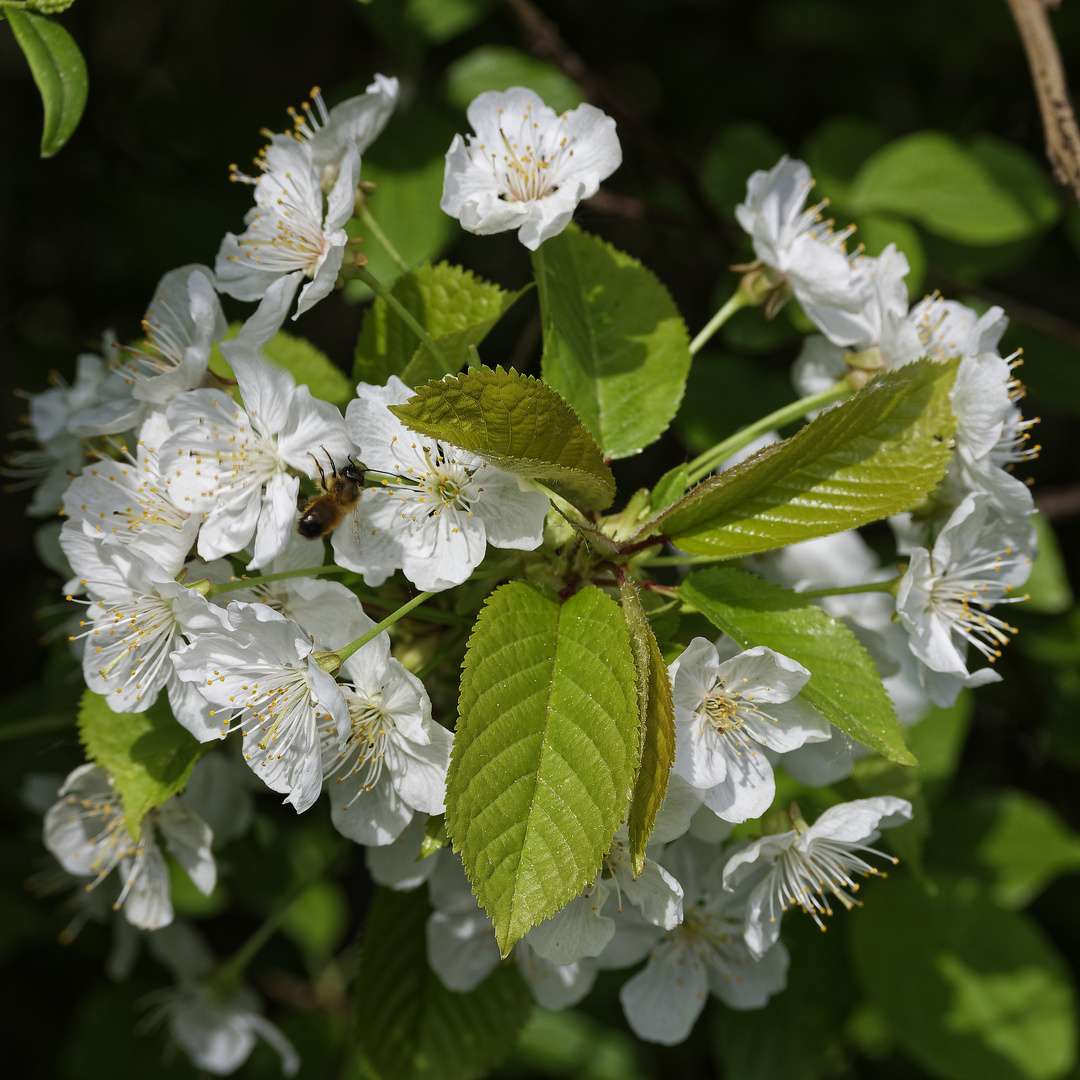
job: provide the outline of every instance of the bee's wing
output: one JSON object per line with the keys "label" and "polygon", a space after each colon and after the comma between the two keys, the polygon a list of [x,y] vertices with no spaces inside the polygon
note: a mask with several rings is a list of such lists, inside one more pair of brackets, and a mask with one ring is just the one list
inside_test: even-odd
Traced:
{"label": "bee's wing", "polygon": [[366,538],[370,535],[370,531],[362,513],[362,499],[357,504],[349,514],[342,527],[348,530],[351,542],[357,547],[364,547]]}

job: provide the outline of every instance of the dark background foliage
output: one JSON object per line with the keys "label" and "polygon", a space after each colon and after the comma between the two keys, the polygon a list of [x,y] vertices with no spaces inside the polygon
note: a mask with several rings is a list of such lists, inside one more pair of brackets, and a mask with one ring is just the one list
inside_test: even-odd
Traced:
{"label": "dark background foliage", "polygon": [[[403,79],[403,105],[369,160],[388,169],[439,156],[465,118],[447,95],[447,68],[481,44],[527,49],[532,43],[507,3],[454,0],[235,1],[81,0],[60,19],[84,50],[91,78],[88,110],[71,142],[54,159],[39,160],[40,104],[23,58],[0,26],[0,79],[5,121],[0,188],[0,348],[5,389],[43,390],[52,369],[70,378],[77,353],[93,349],[107,327],[130,339],[159,277],[172,266],[212,262],[223,232],[238,229],[251,193],[228,183],[228,165],[247,162],[262,144],[260,128],[283,129],[286,109],[319,83],[332,101],[360,91],[377,70]],[[1004,0],[757,0],[634,0],[542,1],[540,6],[595,77],[636,122],[620,125],[625,163],[577,220],[648,264],[669,287],[693,332],[733,287],[727,268],[750,250],[730,216],[751,167],[769,166],[779,150],[804,155],[825,121],[852,117],[881,142],[930,128],[963,138],[988,131],[1026,149],[1043,164],[1040,119],[1021,47]],[[64,951],[54,941],[65,920],[56,898],[39,899],[23,889],[41,855],[37,823],[17,798],[26,772],[62,774],[82,759],[73,728],[1,744],[0,955],[4,963],[10,1075],[83,1079],[148,1075],[161,1064],[156,1038],[131,1039],[132,1002],[159,977],[145,960],[131,983],[115,987],[100,974],[108,935],[93,925]],[[1014,320],[1006,345],[1025,345],[1028,411],[1041,415],[1042,458],[1028,466],[1076,578],[1080,528],[1076,450],[1080,429],[1080,210],[1060,188],[1061,221],[1038,238],[971,250],[925,234],[926,286],[977,303],[1001,302]],[[1005,684],[979,697],[953,790],[958,799],[1006,785],[1036,793],[1077,829],[1079,623],[1068,611],[1049,614],[1016,610],[1021,636],[1004,661]],[[623,493],[790,397],[786,376],[799,339],[786,316],[764,329],[755,313],[739,317],[696,367],[684,415],[671,434],[618,472]],[[79,689],[54,639],[57,579],[37,562],[22,494],[4,495],[4,721],[68,716]],[[714,1076],[716,1046],[728,1039],[731,1017],[700,1024],[690,1042],[670,1052],[628,1048],[613,988],[602,984],[582,1021],[582,1076],[606,1053],[627,1054],[628,1075]],[[264,995],[299,1012],[290,1031],[307,1056],[304,1075],[328,1075],[334,1056],[315,1006],[341,1007],[299,937],[272,945],[260,960],[257,984]],[[468,237],[454,224],[439,252],[510,288],[528,280],[529,260],[513,239]],[[806,1075],[921,1075],[891,1044],[852,1037],[830,1042]],[[348,371],[363,306],[331,303],[318,305],[300,329]],[[1070,876],[1049,887],[1030,909],[1078,973],[1080,941]],[[531,304],[521,303],[484,346],[485,359],[537,370],[539,343]],[[280,855],[295,873],[308,826],[274,816],[269,806],[260,847],[231,857],[252,866]],[[356,859],[335,883],[331,905],[345,941],[361,920],[370,888]],[[798,976],[810,995],[829,995],[841,1016],[853,994],[839,943],[821,962],[822,982]],[[221,950],[252,929],[266,899],[251,883],[232,914],[208,930]],[[1074,87],[1080,86],[1080,5],[1066,2],[1053,22]],[[518,1051],[505,1075],[563,1075],[535,1046]],[[768,145],[762,162],[725,157],[725,146]],[[16,429],[23,403],[4,393],[2,427]],[[796,958],[812,966],[818,946],[798,928]],[[245,1075],[274,1075],[274,1065],[257,1055]],[[721,1052],[731,1076],[766,1074],[742,1070]],[[280,887],[263,869],[266,896]],[[180,1061],[167,1074],[191,1073]]]}

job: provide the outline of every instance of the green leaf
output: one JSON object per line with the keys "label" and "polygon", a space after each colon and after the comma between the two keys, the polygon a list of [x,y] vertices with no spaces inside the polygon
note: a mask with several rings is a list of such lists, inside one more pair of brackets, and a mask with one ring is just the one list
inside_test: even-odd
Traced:
{"label": "green leaf", "polygon": [[865,907],[850,920],[853,961],[861,983],[887,1019],[898,1042],[916,1063],[933,1076],[951,1080],[1052,1080],[1067,1073],[1076,1061],[1075,994],[1065,962],[1032,919],[995,907],[972,881],[939,880],[939,893],[933,897],[912,878],[892,875],[864,899]]}
{"label": "green leaf", "polygon": [[379,889],[372,900],[365,925],[355,990],[356,1028],[359,1051],[368,1073],[378,1080],[464,1080],[485,1075],[511,1049],[532,1008],[532,998],[522,977],[510,966],[499,966],[474,990],[464,993],[448,991],[427,965],[425,927],[430,911],[424,890],[397,892]]}
{"label": "green leaf", "polygon": [[826,196],[830,201],[831,207],[846,205],[851,184],[863,162],[888,140],[884,125],[861,117],[837,116],[825,120],[805,141],[802,156],[810,167],[817,186],[812,196],[816,202]]}
{"label": "green leaf", "polygon": [[314,882],[293,901],[284,914],[281,925],[282,931],[298,945],[313,968],[324,965],[342,944],[349,921],[349,904],[342,886],[336,881],[322,879]]}
{"label": "green leaf", "polygon": [[501,469],[542,483],[583,510],[602,510],[612,503],[615,492],[615,481],[591,435],[557,392],[531,376],[523,376],[512,370],[479,368],[458,376],[425,384],[405,403],[389,410],[416,432],[446,441],[482,456]]}
{"label": "green leaf", "polygon": [[110,710],[103,697],[86,690],[81,698],[78,718],[80,738],[90,759],[109,772],[123,803],[128,829],[134,839],[138,839],[142,820],[146,813],[183,789],[196,761],[210,744],[201,744],[174,719],[164,694],[144,713],[117,713]]}
{"label": "green leaf", "polygon": [[609,459],[634,455],[665,432],[682,401],[690,360],[688,331],[668,291],[650,270],[628,255],[571,225],[559,235],[548,240],[533,254],[534,275],[538,285],[543,326],[542,377],[572,404]]}
{"label": "green leaf", "polygon": [[262,347],[263,354],[270,360],[290,372],[298,385],[307,384],[312,395],[340,406],[348,402],[353,396],[353,385],[345,374],[330,359],[327,355],[306,339],[280,330],[271,341]]}
{"label": "green leaf", "polygon": [[433,42],[441,43],[471,28],[485,17],[493,5],[493,0],[407,0],[407,15],[409,22],[420,28],[426,37]]}
{"label": "green leaf", "polygon": [[917,763],[905,746],[903,734],[874,663],[848,627],[796,593],[732,568],[714,567],[692,574],[680,588],[680,596],[745,649],[764,645],[799,662],[811,672],[811,677],[801,696],[841,730],[895,762],[911,765]]}
{"label": "green leaf", "polygon": [[44,110],[44,124],[41,145],[41,157],[50,157],[59,151],[75,131],[84,109],[88,92],[87,69],[80,50],[68,32],[56,22],[10,3],[0,3],[0,10],[6,17],[27,60],[41,96]]}
{"label": "green leaf", "polygon": [[1022,239],[1044,231],[1056,218],[1059,211],[1047,178],[1020,148],[985,137],[968,150],[944,132],[923,131],[896,140],[875,153],[861,166],[849,193],[850,208],[855,214],[871,211],[886,211],[909,217],[943,237],[969,245],[993,245]]}
{"label": "green leaf", "polygon": [[863,245],[867,256],[877,257],[892,242],[907,259],[910,269],[905,281],[909,298],[913,300],[922,296],[927,262],[927,257],[923,243],[917,228],[903,219],[884,214],[866,214],[859,217],[857,238]]}
{"label": "green leaf", "polygon": [[935,828],[928,858],[953,872],[974,875],[987,883],[996,902],[1007,908],[1020,908],[1027,905],[1057,877],[1080,870],[1080,839],[1046,802],[1018,789],[983,793],[972,798],[948,802],[935,817]]}
{"label": "green leaf", "polygon": [[1072,608],[1074,599],[1066,567],[1053,526],[1044,514],[1033,514],[1030,519],[1037,538],[1039,555],[1032,565],[1032,572],[1024,587],[1026,598],[1023,604],[1024,609],[1045,614],[1059,614]]}
{"label": "green leaf", "polygon": [[[460,370],[469,360],[469,346],[480,344],[493,326],[525,290],[508,292],[460,267],[443,262],[435,266],[427,263],[398,279],[392,287],[392,293],[437,342],[454,371]],[[377,298],[367,312],[356,348],[353,379],[382,385],[394,374],[411,386],[442,376],[445,372],[411,328],[381,298]]]}
{"label": "green leaf", "polygon": [[610,844],[631,793],[639,757],[639,725],[634,666],[625,619],[615,602],[591,585],[560,604],[554,594],[514,581],[493,592],[479,615],[464,660],[457,731],[447,781],[447,829],[480,901],[493,921],[502,955],[534,925],[555,913],[591,882]]}
{"label": "green leaf", "polygon": [[515,86],[525,86],[537,93],[546,104],[559,114],[575,108],[585,99],[581,88],[549,61],[535,58],[515,48],[497,45],[482,45],[467,53],[448,67],[446,74],[446,95],[449,102],[458,109],[465,110],[474,98],[484,91],[504,91]]}
{"label": "green leaf", "polygon": [[686,463],[682,463],[662,475],[652,490],[650,498],[650,508],[656,513],[665,509],[679,499],[688,486],[689,469]]}
{"label": "green leaf", "polygon": [[771,446],[723,473],[698,485],[686,497],[644,527],[641,536],[664,534],[686,552],[734,557],[759,552],[848,529],[913,507],[940,481],[952,453],[949,442],[955,425],[948,396],[956,373],[956,360],[946,365],[922,361],[876,377],[856,395],[817,417],[786,441]]}
{"label": "green leaf", "polygon": [[631,580],[625,578],[620,587],[622,606],[628,629],[636,673],[636,685],[641,734],[641,759],[631,799],[628,823],[629,844],[634,874],[643,873],[646,847],[658,811],[664,797],[675,755],[675,720],[669,675],[637,588]]}
{"label": "green leaf", "polygon": [[917,758],[919,764],[914,771],[926,796],[932,801],[938,801],[945,794],[958,767],[975,706],[971,690],[963,690],[952,706],[945,708],[937,707],[932,709],[916,724],[907,730],[908,747]]}

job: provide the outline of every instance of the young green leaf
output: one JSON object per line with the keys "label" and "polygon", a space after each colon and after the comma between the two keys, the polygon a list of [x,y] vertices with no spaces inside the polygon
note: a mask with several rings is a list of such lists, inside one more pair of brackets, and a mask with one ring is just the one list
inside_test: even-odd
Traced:
{"label": "young green leaf", "polygon": [[615,602],[591,585],[561,603],[552,593],[518,581],[502,585],[488,600],[477,621],[464,662],[457,729],[447,782],[447,831],[461,856],[477,897],[494,922],[499,947],[504,956],[528,930],[576,897],[593,879],[630,798],[639,759],[640,732],[634,666],[625,619]]}
{"label": "young green leaf", "polygon": [[[392,293],[428,332],[440,347],[454,371],[460,370],[469,360],[469,345],[478,345],[501,317],[526,289],[508,292],[460,267],[443,262],[435,266],[427,263],[399,278],[393,285]],[[380,298],[368,309],[356,348],[352,380],[384,384],[391,375],[397,375],[411,387],[447,373],[402,318]]]}
{"label": "young green leaf", "polygon": [[664,797],[675,755],[675,728],[671,688],[668,672],[636,586],[627,578],[622,582],[620,592],[635,664],[642,746],[641,761],[631,799],[628,826],[630,850],[634,874],[639,875],[643,872],[646,846],[658,811]]}
{"label": "young green leaf", "polygon": [[582,510],[605,509],[614,499],[615,481],[592,437],[559,394],[535,378],[497,368],[480,367],[458,376],[421,385],[407,403],[389,409],[411,429],[421,434],[446,441],[480,455],[501,469],[541,482]]}
{"label": "young green leaf", "polygon": [[645,526],[641,536],[665,534],[684,550],[696,554],[742,556],[845,530],[913,507],[940,481],[952,453],[949,443],[955,424],[948,395],[955,377],[956,361],[944,365],[921,361],[878,376],[858,394],[817,417],[789,439],[769,447],[727,471],[704,482]]}
{"label": "young green leaf", "polygon": [[109,772],[122,799],[129,831],[134,838],[138,837],[142,819],[146,813],[183,789],[196,761],[210,744],[200,744],[175,720],[164,696],[146,711],[139,713],[117,713],[108,708],[103,697],[86,690],[81,698],[78,717],[80,738],[90,759]]}
{"label": "young green leaf", "polygon": [[532,998],[519,973],[509,966],[499,966],[474,990],[462,993],[447,990],[427,964],[425,927],[430,911],[425,890],[398,892],[380,889],[372,900],[365,925],[355,991],[356,1027],[360,1055],[366,1067],[365,1074],[380,1080],[462,1080],[483,1076],[508,1052],[532,1010]]}
{"label": "young green leaf", "polygon": [[87,69],[80,50],[68,32],[57,22],[10,3],[0,3],[0,7],[11,27],[17,41],[27,60],[41,96],[44,110],[44,122],[41,146],[41,157],[50,157],[59,151],[75,131],[84,109],[88,90]]}
{"label": "young green leaf", "polygon": [[572,226],[545,242],[533,255],[534,276],[538,285],[543,326],[542,378],[570,401],[609,459],[636,454],[666,431],[681,402],[690,365],[688,331],[668,291],[651,271],[626,254]]}
{"label": "young green leaf", "polygon": [[719,567],[699,571],[688,578],[679,589],[681,597],[745,649],[764,645],[799,662],[811,672],[811,677],[801,696],[842,731],[899,764],[915,764],[873,661],[850,629],[805,598],[789,590],[731,568]]}

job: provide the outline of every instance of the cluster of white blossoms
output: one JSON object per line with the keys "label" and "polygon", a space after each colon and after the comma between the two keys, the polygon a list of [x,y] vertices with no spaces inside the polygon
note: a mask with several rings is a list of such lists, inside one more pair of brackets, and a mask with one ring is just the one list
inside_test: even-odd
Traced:
{"label": "cluster of white blossoms", "polygon": [[[144,316],[145,343],[79,359],[77,380],[29,398],[30,425],[39,445],[12,464],[35,489],[30,514],[64,513],[59,542],[67,594],[82,612],[70,636],[89,687],[119,719],[167,699],[174,720],[207,747],[186,788],[132,825],[111,777],[93,762],[74,769],[45,816],[45,842],[64,870],[92,890],[118,867],[116,907],[133,927],[162,932],[157,948],[179,985],[159,1000],[158,1014],[199,1067],[222,1076],[240,1066],[258,1034],[279,1049],[286,1072],[296,1071],[296,1054],[245,990],[216,983],[206,949],[173,916],[163,844],[203,894],[216,886],[214,847],[243,834],[251,817],[249,787],[277,792],[299,814],[327,793],[334,829],[366,849],[369,869],[380,884],[429,889],[428,960],[450,990],[474,989],[500,960],[492,924],[473,896],[459,857],[445,847],[418,861],[426,817],[443,814],[453,733],[434,714],[424,682],[400,661],[353,589],[318,577],[341,569],[363,577],[366,598],[391,578],[429,594],[466,583],[491,546],[528,552],[543,545],[550,495],[458,446],[413,434],[388,410],[413,394],[397,376],[381,387],[361,382],[342,412],[261,353],[296,304],[294,319],[328,295],[340,278],[365,150],[387,122],[398,98],[397,81],[378,75],[365,94],[327,110],[319,93],[257,157],[258,175],[232,174],[255,189],[244,232],[225,236],[214,267],[188,265],[164,275]],[[516,944],[511,956],[542,1006],[561,1009],[582,999],[601,970],[641,965],[619,994],[630,1026],[641,1038],[669,1045],[685,1039],[711,993],[733,1009],[759,1008],[784,987],[789,957],[778,937],[783,913],[796,905],[821,925],[835,903],[851,909],[860,875],[874,874],[878,831],[911,819],[911,804],[888,796],[834,805],[809,826],[795,805],[757,839],[726,843],[733,826],[763,817],[776,800],[775,767],[811,785],[850,773],[855,746],[799,695],[813,673],[777,651],[695,638],[670,666],[676,735],[675,761],[641,872],[634,873],[624,824],[589,888]],[[971,650],[993,661],[1012,630],[989,610],[1025,580],[1034,548],[1029,490],[1008,470],[1031,454],[1010,359],[996,352],[1006,321],[933,296],[908,309],[904,256],[891,247],[875,259],[844,251],[850,230],[833,231],[817,206],[806,207],[810,170],[789,159],[754,175],[736,217],[751,237],[771,307],[794,295],[823,335],[808,338],[794,375],[804,393],[827,388],[847,373],[960,357],[952,404],[958,420],[954,460],[945,481],[925,506],[895,523],[909,564],[893,591],[827,598],[826,609],[853,627],[878,664],[903,721],[997,674],[968,668]],[[455,138],[447,154],[442,208],[476,234],[515,230],[529,250],[555,235],[622,160],[613,120],[588,104],[557,117],[531,90],[482,93],[467,110],[475,135]],[[795,588],[860,586],[883,576],[858,534],[844,533],[758,559],[755,570]],[[218,294],[260,305],[229,341]],[[216,345],[232,369],[225,377],[210,362]]]}
{"label": "cluster of white blossoms", "polygon": [[[1029,488],[1012,470],[1038,453],[1019,405],[1024,390],[1013,374],[1019,354],[1002,357],[997,348],[1009,321],[999,306],[982,314],[935,294],[909,306],[906,279],[908,260],[890,243],[878,257],[837,255],[851,230],[836,232],[820,220],[820,206],[803,209],[813,182],[806,164],[784,158],[772,170],[751,176],[746,201],[738,207],[738,220],[750,235],[760,263],[774,278],[775,296],[794,295],[823,334],[808,336],[791,372],[796,389],[807,395],[830,389],[841,379],[897,368],[924,357],[936,362],[960,360],[950,398],[956,421],[954,453],[945,478],[922,507],[891,520],[901,554],[910,559],[896,590],[895,613],[907,637],[897,648],[895,631],[882,624],[880,600],[870,597],[835,597],[827,601],[833,614],[848,618],[861,637],[874,639],[875,659],[889,657],[882,671],[899,676],[890,688],[895,701],[910,705],[909,721],[922,714],[927,704],[950,706],[962,688],[999,680],[992,667],[971,668],[972,652],[993,663],[1014,631],[991,607],[1024,597],[1014,591],[1026,581],[1038,547],[1030,516],[1036,511]],[[810,589],[865,584],[863,558],[852,564],[837,545],[860,549],[858,534],[843,534],[795,547],[761,560],[763,572],[783,583]],[[807,574],[799,570],[800,548],[813,546],[817,565]],[[922,693],[923,709],[912,702]]]}

